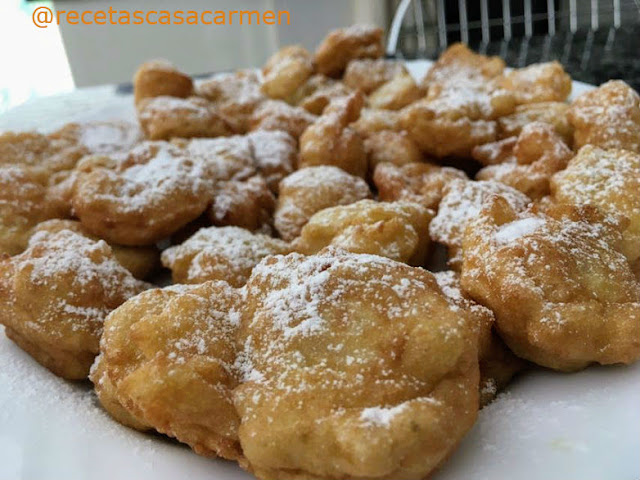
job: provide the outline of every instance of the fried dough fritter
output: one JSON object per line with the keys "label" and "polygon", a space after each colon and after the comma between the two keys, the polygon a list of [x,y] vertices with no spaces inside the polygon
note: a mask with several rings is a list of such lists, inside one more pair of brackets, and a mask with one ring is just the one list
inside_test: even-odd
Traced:
{"label": "fried dough fritter", "polygon": [[573,156],[573,152],[566,145],[560,136],[556,134],[552,126],[541,122],[533,122],[524,127],[510,149],[508,139],[497,142],[475,147],[472,154],[475,159],[488,165],[479,171],[476,176],[476,180],[494,180],[510,186],[536,200],[548,195],[550,191],[550,179],[556,173],[566,168],[569,161]]}
{"label": "fried dough fritter", "polygon": [[[178,285],[144,292],[124,304],[109,315],[105,322],[105,332],[100,343],[101,356],[92,377],[105,408],[119,420],[123,419],[131,425],[131,418],[142,427],[152,427],[187,444],[199,454],[242,461],[242,454],[238,442],[237,432],[239,420],[232,403],[231,393],[239,381],[233,369],[236,356],[235,332],[239,322],[240,292],[223,282],[208,282],[201,285],[185,286]],[[121,408],[129,415],[123,418]]]}
{"label": "fried dough fritter", "polygon": [[258,232],[267,234],[271,232],[276,201],[275,197],[264,180],[261,176],[254,176],[245,181],[230,180],[217,183],[214,189],[213,202],[208,211],[208,215],[214,226],[235,226],[254,232]]}
{"label": "fried dough fritter", "polygon": [[542,102],[537,103],[518,105],[513,113],[498,119],[499,131],[499,138],[517,137],[525,126],[534,122],[542,122],[553,126],[557,134],[561,136],[565,143],[570,147],[573,143],[573,137],[574,131],[573,127],[569,122],[567,115],[570,107],[568,104],[561,102]]}
{"label": "fried dough fritter", "polygon": [[193,94],[193,82],[191,77],[181,72],[177,69],[169,62],[165,60],[152,60],[142,64],[135,73],[133,81],[135,104],[139,104],[144,99],[162,96],[167,96],[179,98],[186,98]]}
{"label": "fried dough fritter", "polygon": [[299,164],[300,168],[324,165],[332,165],[341,168],[351,174],[363,177],[367,174],[367,156],[362,137],[348,125],[358,119],[365,99],[359,91],[346,97],[334,100],[324,111],[317,121],[306,129],[300,138],[300,159]]}
{"label": "fried dough fritter", "polygon": [[400,262],[422,267],[425,263],[430,244],[429,235],[429,224],[435,213],[417,203],[401,202],[378,202],[371,200],[361,200],[354,203],[325,209],[313,215],[301,231],[300,237],[295,240],[294,245],[295,250],[308,255],[315,254],[325,247],[330,245],[355,253],[364,253],[382,256]]}
{"label": "fried dough fritter", "polygon": [[382,131],[391,131],[398,132],[403,130],[400,124],[400,116],[399,112],[393,111],[386,111],[369,108],[363,108],[360,113],[360,117],[349,126],[364,138],[368,137],[375,133]]}
{"label": "fried dough fritter", "polygon": [[640,95],[622,80],[614,80],[605,83],[596,89],[584,93],[574,100],[568,113],[568,119],[575,129],[574,134],[574,148],[578,149],[588,144],[605,149],[624,149],[640,153]]}
{"label": "fried dough fritter", "polygon": [[86,157],[80,168],[73,197],[73,207],[82,224],[90,233],[114,243],[131,246],[150,245],[170,235],[204,212],[211,198],[211,188],[205,177],[206,167],[179,148],[163,142],[146,142],[131,150],[126,156],[108,157]]}
{"label": "fried dough fritter", "polygon": [[529,197],[509,186],[493,181],[474,181],[454,179],[444,186],[442,200],[439,206],[438,213],[429,226],[431,239],[444,245],[448,248],[449,259],[448,264],[453,270],[459,270],[462,262],[463,246],[463,241],[465,230],[469,222],[479,214],[485,201],[494,195],[501,195],[516,212],[523,211],[530,202]]}
{"label": "fried dough fritter", "polygon": [[278,193],[278,187],[279,183],[283,178],[292,173],[297,166],[298,162],[298,151],[296,139],[285,131],[256,130],[247,135],[251,148],[253,160],[257,170],[265,180],[272,192]]}
{"label": "fried dough fritter", "polygon": [[260,104],[255,110],[251,116],[249,122],[249,130],[253,131],[260,130],[264,130],[271,131],[275,130],[287,132],[294,139],[298,140],[306,129],[316,121],[317,117],[303,108],[290,105],[284,101],[274,100],[269,100]]}
{"label": "fried dough fritter", "polygon": [[318,74],[312,76],[291,95],[286,101],[292,104],[303,108],[314,115],[321,115],[328,104],[335,99],[348,96],[353,90],[342,82],[323,75]]}
{"label": "fried dough fritter", "polygon": [[396,60],[381,59],[357,59],[350,61],[344,73],[343,80],[346,85],[353,89],[360,89],[364,94],[369,95],[383,85],[391,80],[398,75],[409,73],[403,62]]}
{"label": "fried dough fritter", "polygon": [[358,59],[378,59],[384,54],[383,39],[383,30],[377,27],[364,25],[354,25],[346,28],[333,30],[326,36],[316,50],[314,57],[314,62],[319,73],[332,77],[340,77],[351,61]]}
{"label": "fried dough fritter", "polygon": [[161,96],[142,100],[138,106],[138,119],[146,137],[151,140],[168,140],[174,137],[190,138],[195,137],[214,137],[231,135],[233,131],[229,123],[209,101],[199,97],[189,97],[184,99],[175,97]]}
{"label": "fried dough fritter", "polygon": [[293,94],[299,87],[303,85],[314,72],[314,68],[312,56],[306,49],[298,45],[293,45],[282,48],[268,59],[262,70],[263,77],[262,90],[269,98],[284,100]]}
{"label": "fried dough fritter", "polygon": [[[159,264],[159,251],[156,246],[138,247],[125,246],[114,244],[109,244],[114,255],[117,261],[136,278],[140,279],[144,279],[148,278],[150,274],[154,272]],[[98,242],[100,238],[92,234],[78,221],[73,220],[51,219],[38,224],[33,230],[33,234],[40,232],[56,233],[64,230],[68,230]]]}
{"label": "fried dough fritter", "polygon": [[448,156],[469,157],[473,146],[494,141],[497,136],[497,119],[514,111],[516,104],[514,95],[500,86],[498,80],[504,69],[504,62],[496,57],[487,57],[473,53],[463,44],[455,44],[447,49],[432,67],[423,80],[423,86],[428,89],[426,97],[408,106],[400,112],[400,124],[412,137],[425,153],[439,158]]}
{"label": "fried dough fritter", "polygon": [[135,279],[128,271],[117,262],[109,246],[103,241],[97,242],[68,230],[52,233],[40,232],[31,238],[27,250],[14,257],[0,259],[0,323],[4,324],[6,335],[33,357],[37,361],[57,375],[70,380],[86,379],[96,354],[105,316],[126,300],[146,289],[148,285]]}
{"label": "fried dough fritter", "polygon": [[467,320],[451,308],[430,272],[414,268],[377,256],[353,254],[330,248],[314,256],[291,255],[270,257],[255,268],[247,287],[246,305],[238,338],[244,349],[239,358],[244,380],[233,394],[241,420],[239,438],[251,472],[261,479],[423,479],[441,463],[475,422],[478,406],[477,333]]}
{"label": "fried dough fritter", "polygon": [[46,186],[46,176],[23,166],[17,165],[1,165],[0,170],[0,254],[16,255],[26,248],[33,229],[37,224],[48,219],[65,217],[68,209],[65,203],[57,199]]}
{"label": "fried dough fritter", "polygon": [[323,209],[339,205],[345,205],[371,197],[371,192],[367,184],[362,178],[351,175],[339,168],[331,166],[319,166],[315,167],[303,168],[284,178],[280,184],[276,209],[274,215],[274,226],[281,237],[286,241],[291,241],[299,235],[303,227],[314,214]]}
{"label": "fried dough fritter", "polygon": [[143,135],[138,125],[127,121],[93,121],[95,122],[69,123],[52,133],[48,135],[48,139],[65,141],[71,144],[77,144],[85,148],[87,154],[112,154],[118,152],[128,151],[143,140]]}
{"label": "fried dough fritter", "polygon": [[367,100],[369,106],[376,109],[399,110],[423,97],[425,92],[417,85],[410,73],[401,73],[382,85],[370,94]]}
{"label": "fried dough fritter", "polygon": [[254,112],[267,99],[266,95],[262,92],[260,79],[255,71],[249,70],[241,70],[233,73],[218,74],[198,84],[196,88],[196,94],[212,102],[219,112],[231,126],[235,133],[243,134],[249,131],[251,124],[251,119]]}
{"label": "fried dough fritter", "polygon": [[396,132],[388,130],[375,132],[364,139],[364,145],[368,158],[369,171],[373,173],[379,164],[388,162],[397,166],[402,166],[407,164],[421,162],[423,157],[421,152],[415,143],[406,132]]}
{"label": "fried dough fritter", "polygon": [[211,227],[201,229],[183,243],[169,248],[162,253],[162,259],[163,265],[172,271],[173,282],[191,284],[202,283],[212,280],[223,280],[235,287],[240,287],[245,284],[249,277],[253,268],[266,256],[289,253],[292,249],[286,242],[258,233],[252,233],[242,228],[234,227]]}
{"label": "fried dough fritter", "polygon": [[475,302],[462,290],[459,273],[454,271],[442,271],[434,274],[439,286],[453,307],[460,309],[465,312],[478,330],[478,351],[479,357],[480,379],[479,391],[481,408],[489,404],[501,390],[505,388],[513,376],[525,368],[525,362],[514,355],[493,330],[495,319],[493,312],[487,308]]}
{"label": "fried dough fritter", "polygon": [[562,65],[556,61],[533,64],[523,68],[514,69],[504,74],[498,83],[505,89],[513,93],[518,104],[527,104],[545,102],[562,102],[566,100],[571,93],[572,87],[572,82],[571,78],[565,71]]}
{"label": "fried dough fritter", "polygon": [[607,364],[630,363],[640,358],[640,287],[626,258],[616,248],[621,241],[620,226],[610,223],[592,206],[575,207],[568,205],[548,206],[543,214],[534,207],[526,212],[518,214],[503,197],[495,196],[485,206],[480,215],[471,221],[465,232],[463,246],[462,287],[469,295],[495,312],[497,329],[501,337],[517,355],[543,366],[562,371],[575,371],[594,363]]}
{"label": "fried dough fritter", "polygon": [[581,148],[565,170],[556,174],[551,180],[552,199],[557,202],[579,205],[586,204],[595,206],[606,215],[627,217],[629,223],[623,235],[622,251],[632,263],[640,257],[640,154],[622,150],[604,150],[588,145]]}

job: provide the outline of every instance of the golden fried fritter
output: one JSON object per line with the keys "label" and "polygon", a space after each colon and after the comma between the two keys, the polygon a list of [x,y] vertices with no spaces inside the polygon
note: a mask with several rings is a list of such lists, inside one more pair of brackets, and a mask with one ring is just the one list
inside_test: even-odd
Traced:
{"label": "golden fried fritter", "polygon": [[360,116],[356,121],[350,124],[350,127],[357,132],[364,138],[368,137],[374,133],[381,131],[402,131],[402,127],[400,125],[400,116],[398,112],[392,111],[387,111],[368,108],[363,108],[361,111]]}
{"label": "golden fried fritter", "polygon": [[431,273],[377,256],[353,254],[326,248],[321,254],[307,257],[297,254],[267,258],[255,269],[247,286],[246,305],[239,333],[240,344],[245,347],[238,360],[244,372],[243,381],[233,394],[241,420],[239,438],[251,472],[261,479],[423,479],[446,458],[475,421],[478,407],[477,337],[474,328],[447,303]]}
{"label": "golden fried fritter", "polygon": [[214,189],[213,202],[208,211],[209,218],[215,226],[237,226],[253,232],[271,233],[276,200],[264,179],[260,176],[254,176],[245,181],[226,181],[217,183]]}
{"label": "golden fried fritter", "polygon": [[16,165],[0,165],[0,254],[16,255],[26,248],[34,226],[43,221],[53,218],[60,218],[66,215],[68,209],[64,203],[53,196],[46,185],[46,176],[27,167]]}
{"label": "golden fried fritter", "polygon": [[493,181],[474,181],[454,179],[446,184],[443,189],[443,197],[438,209],[438,213],[431,223],[430,228],[431,239],[448,247],[449,265],[453,270],[459,270],[462,260],[462,249],[464,233],[470,221],[479,215],[485,201],[495,195],[502,195],[514,211],[519,212],[524,210],[530,202],[529,197],[507,185]]}
{"label": "golden fried fritter", "polygon": [[[237,432],[239,420],[232,403],[231,393],[238,381],[233,368],[236,356],[235,333],[239,320],[238,310],[241,304],[240,292],[223,282],[209,282],[196,286],[174,286],[145,292],[127,302],[111,314],[105,321],[105,332],[100,343],[99,371],[94,372],[93,380],[97,385],[101,379],[100,370],[109,383],[109,390],[101,395],[101,401],[117,401],[135,420],[186,443],[199,454],[242,460],[242,453],[238,444]],[[110,413],[114,410],[112,404],[106,403],[105,407]],[[116,411],[116,419],[123,418]]]}
{"label": "golden fried fritter", "polygon": [[336,99],[327,107],[317,121],[306,129],[300,138],[300,155],[299,164],[300,168],[322,165],[331,165],[339,167],[351,174],[363,177],[367,174],[367,157],[362,137],[354,130],[350,128],[349,124],[358,118],[363,105],[364,99],[359,91],[346,97]]}
{"label": "golden fried fritter", "polygon": [[364,253],[378,255],[415,266],[421,266],[425,264],[430,243],[429,236],[429,224],[435,213],[417,203],[401,202],[378,202],[371,200],[362,200],[351,204],[333,207],[322,210],[311,217],[294,243],[295,250],[310,255],[318,252],[325,247],[331,245],[355,253]]}
{"label": "golden fried fritter", "polygon": [[504,389],[516,373],[522,370],[525,366],[525,362],[514,355],[499,337],[492,331],[495,319],[493,312],[487,308],[474,302],[466,293],[462,291],[459,273],[452,271],[443,271],[434,274],[439,286],[453,307],[459,309],[468,315],[469,319],[478,330],[478,347],[480,374],[480,384],[479,388],[480,406],[484,407],[492,401],[500,390]]}
{"label": "golden fried fritter", "polygon": [[251,70],[241,70],[236,72],[227,74],[219,74],[198,84],[196,91],[197,95],[201,96],[214,103],[215,107],[230,125],[236,133],[246,133],[250,128],[252,114],[267,98],[261,90],[261,83],[256,72]]}
{"label": "golden fried fritter", "polygon": [[287,101],[292,104],[301,107],[315,115],[320,115],[326,107],[333,99],[347,96],[354,91],[340,81],[321,75],[313,75],[290,96]]}
{"label": "golden fried fritter", "polygon": [[473,157],[488,166],[480,170],[476,176],[477,180],[494,180],[510,186],[524,193],[532,199],[537,200],[549,194],[550,190],[550,179],[556,173],[564,169],[574,154],[566,145],[560,136],[556,134],[552,126],[541,122],[535,122],[525,126],[518,137],[511,145],[511,149],[508,148],[510,141],[506,140],[475,147],[472,153]]}
{"label": "golden fried fritter", "polygon": [[143,63],[136,72],[133,80],[135,103],[138,104],[142,99],[163,96],[168,96],[181,98],[185,98],[191,95],[193,91],[193,83],[191,78],[178,70],[169,62],[165,60],[154,60]]}
{"label": "golden fried fritter", "polygon": [[298,151],[296,139],[286,132],[282,131],[257,130],[247,135],[250,143],[253,160],[257,170],[265,180],[272,192],[277,193],[279,184],[282,179],[291,173],[297,167],[298,159]]}
{"label": "golden fried fritter", "polygon": [[185,99],[166,96],[160,96],[141,101],[138,107],[138,119],[146,137],[151,140],[167,140],[173,137],[191,138],[196,137],[214,137],[231,135],[233,131],[229,123],[209,101],[199,97],[190,97]]}
{"label": "golden fried fritter", "polygon": [[429,163],[412,163],[400,166],[389,163],[380,163],[374,171],[373,180],[378,190],[380,200],[385,202],[404,201],[419,203],[430,209],[437,210],[443,195],[443,189],[451,181],[455,179],[467,180],[465,172],[449,167],[442,167]]}
{"label": "golden fried fritter", "polygon": [[137,280],[117,262],[109,246],[103,241],[97,242],[68,230],[53,233],[41,232],[30,239],[28,250],[14,257],[0,259],[0,323],[4,325],[6,334],[37,361],[57,375],[73,380],[86,378],[97,352],[104,318],[127,299],[148,288],[147,284]]}
{"label": "golden fried fritter", "polygon": [[574,148],[578,149],[587,144],[606,149],[624,149],[640,153],[640,95],[624,82],[619,80],[615,80],[604,83],[598,88],[584,93],[574,100],[568,113],[569,122],[575,127],[574,138]]}
{"label": "golden fried fritter", "polygon": [[314,60],[318,72],[331,77],[339,77],[344,71],[352,60],[368,58],[372,59],[381,58],[384,52],[383,41],[383,30],[377,27],[362,25],[355,25],[345,28],[331,31],[323,40],[316,50]]}
{"label": "golden fried fritter", "polygon": [[412,76],[408,73],[401,73],[372,92],[368,98],[368,105],[373,108],[378,109],[399,110],[424,96],[424,92],[416,83]]}
{"label": "golden fried fritter", "polygon": [[367,184],[363,179],[349,174],[341,169],[331,166],[320,166],[300,169],[287,177],[280,183],[280,190],[274,215],[274,225],[280,236],[286,241],[290,241],[299,235],[303,227],[314,214],[323,209],[339,205],[346,205],[370,197],[371,193]]}
{"label": "golden fried fritter", "polygon": [[[159,252],[157,246],[137,247],[124,246],[115,244],[109,244],[117,261],[136,278],[140,279],[144,279],[148,278],[150,274],[154,272],[159,264]],[[93,235],[78,221],[72,220],[52,219],[38,224],[33,230],[34,235],[40,232],[56,233],[63,230],[68,230],[86,237],[97,242],[101,239]]]}
{"label": "golden fried fritter", "polygon": [[201,163],[186,155],[183,150],[163,142],[146,142],[131,150],[127,156],[111,157],[85,157],[74,188],[73,206],[78,218],[89,232],[113,243],[132,246],[150,245],[170,235],[204,212],[211,198],[211,188],[205,177],[206,170]]}
{"label": "golden fried fritter", "polygon": [[569,108],[568,104],[561,102],[541,102],[530,104],[518,105],[513,113],[498,119],[499,131],[499,138],[505,138],[518,136],[524,127],[528,124],[534,122],[541,122],[549,124],[553,126],[557,134],[561,136],[567,145],[571,146],[573,143],[573,127],[569,122],[567,115]]}
{"label": "golden fried fritter", "polygon": [[95,122],[75,123],[70,123],[65,125],[48,136],[50,140],[62,140],[72,144],[77,144],[85,148],[87,154],[112,154],[118,152],[128,151],[143,140],[142,132],[136,124],[125,121],[93,121]]}
{"label": "golden fried fritter", "polygon": [[632,263],[640,257],[640,154],[622,150],[604,150],[588,145],[581,148],[577,154],[569,163],[567,169],[556,174],[551,181],[552,197],[556,202],[574,204],[589,204],[598,208],[606,215],[627,217],[629,223],[623,235],[622,251]]}
{"label": "golden fried fritter", "polygon": [[234,227],[211,227],[201,229],[194,235],[180,245],[171,247],[163,252],[162,257],[163,265],[171,270],[174,283],[198,284],[211,280],[224,280],[234,287],[240,287],[244,285],[249,277],[254,266],[267,256],[271,255],[288,253],[293,250],[286,242],[258,233],[252,233],[242,228]]}
{"label": "golden fried fritter", "polygon": [[360,89],[364,94],[368,95],[398,75],[404,73],[409,73],[403,62],[397,60],[379,59],[356,59],[349,62],[343,76],[343,80],[345,84],[353,89]]}
{"label": "golden fried fritter", "polygon": [[445,51],[427,74],[422,84],[429,90],[425,98],[410,105],[400,112],[400,122],[424,152],[438,157],[451,156],[468,157],[473,146],[494,141],[497,135],[497,125],[495,120],[502,116],[512,113],[516,105],[516,100],[512,93],[500,87],[497,80],[504,70],[504,62],[496,57],[487,57],[473,53],[465,45],[455,44]]}
{"label": "golden fried fritter", "polygon": [[368,159],[369,171],[373,173],[379,164],[388,162],[397,166],[401,166],[412,163],[421,162],[423,158],[422,154],[414,141],[410,138],[406,132],[396,132],[388,130],[384,130],[373,133],[364,139],[364,145]]}
{"label": "golden fried fritter", "polygon": [[616,248],[621,240],[619,226],[606,221],[594,207],[548,206],[544,214],[534,208],[519,215],[503,197],[495,196],[486,204],[481,214],[471,221],[465,233],[463,248],[462,287],[475,299],[495,311],[497,329],[501,337],[517,355],[543,366],[564,371],[578,370],[594,362],[603,364],[630,363],[640,358],[640,287],[626,258]]}
{"label": "golden fried fritter", "polygon": [[39,133],[33,132],[16,133],[12,132],[0,133],[0,166],[15,165],[28,168],[39,174],[52,175],[58,172],[71,170],[84,155],[90,153],[85,147],[65,138],[51,138]]}
{"label": "golden fried fritter", "polygon": [[262,70],[263,75],[262,90],[265,94],[271,98],[284,100],[294,93],[299,87],[303,85],[312,74],[314,70],[312,55],[304,48],[298,45],[293,45],[282,48],[268,59]]}
{"label": "golden fried fritter", "polygon": [[564,102],[569,96],[572,89],[572,83],[571,78],[565,71],[562,65],[556,61],[532,64],[524,68],[514,69],[504,74],[499,83],[502,87],[513,93],[518,104],[526,104],[544,102]]}
{"label": "golden fried fritter", "polygon": [[253,131],[258,130],[266,130],[270,131],[277,130],[286,132],[295,139],[298,140],[305,130],[316,121],[317,117],[301,107],[292,106],[283,101],[273,100],[269,100],[260,104],[253,113],[249,122],[249,129]]}

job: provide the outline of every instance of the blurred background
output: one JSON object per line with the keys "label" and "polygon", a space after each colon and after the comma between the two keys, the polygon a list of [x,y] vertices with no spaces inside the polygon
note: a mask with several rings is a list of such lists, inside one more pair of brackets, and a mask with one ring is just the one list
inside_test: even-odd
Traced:
{"label": "blurred background", "polygon": [[[129,82],[137,66],[149,58],[166,58],[188,73],[199,74],[261,65],[268,56],[284,44],[300,43],[312,50],[329,29],[356,23],[376,24],[389,30],[389,55],[407,58],[434,58],[450,43],[463,40],[482,53],[502,55],[512,67],[553,59],[561,61],[574,78],[592,83],[600,83],[610,78],[622,78],[640,90],[640,0],[285,0],[140,0],[60,0],[41,2],[22,0],[0,0],[0,114],[35,97],[67,92],[79,87]],[[287,10],[291,12],[291,25],[274,26],[108,25],[50,25],[45,29],[35,28],[31,18],[32,10],[42,5],[61,10],[135,9],[230,10]]]}

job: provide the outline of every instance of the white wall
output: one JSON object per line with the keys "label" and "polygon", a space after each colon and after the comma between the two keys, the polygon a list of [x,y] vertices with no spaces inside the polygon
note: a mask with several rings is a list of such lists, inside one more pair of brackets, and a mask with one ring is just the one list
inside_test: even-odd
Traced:
{"label": "white wall", "polygon": [[245,25],[222,26],[192,25],[75,25],[61,24],[60,29],[76,86],[83,86],[128,81],[140,63],[150,58],[166,58],[185,71],[192,74],[227,70],[261,65],[267,57],[281,46],[299,42],[312,50],[328,30],[357,22],[372,23],[387,27],[385,0],[185,0],[178,2],[174,0],[59,0],[54,2],[57,10],[107,10],[111,5],[114,9],[143,10],[288,10],[291,14],[291,26]]}

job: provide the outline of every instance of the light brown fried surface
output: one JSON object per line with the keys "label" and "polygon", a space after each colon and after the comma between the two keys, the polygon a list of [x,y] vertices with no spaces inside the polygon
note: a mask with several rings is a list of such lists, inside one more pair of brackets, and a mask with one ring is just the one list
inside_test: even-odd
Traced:
{"label": "light brown fried surface", "polygon": [[199,97],[190,97],[185,99],[166,96],[161,96],[141,101],[138,107],[138,118],[142,129],[146,137],[151,140],[166,140],[176,137],[190,138],[195,137],[214,137],[231,135],[233,131],[230,125],[223,115],[209,101]]}
{"label": "light brown fried surface", "polygon": [[423,156],[415,142],[410,138],[406,132],[396,132],[388,130],[375,132],[364,139],[364,146],[368,157],[369,171],[374,172],[378,164],[387,162],[399,166],[422,161]]}
{"label": "light brown fried surface", "polygon": [[605,215],[626,217],[629,222],[623,234],[622,252],[633,262],[640,257],[640,154],[622,150],[604,150],[589,145],[580,149],[578,153],[571,161],[567,169],[555,175],[552,180],[551,185],[553,199],[558,202],[573,204],[590,204],[601,210]]}
{"label": "light brown fried surface", "polygon": [[260,80],[256,72],[251,70],[241,70],[233,73],[213,75],[215,76],[198,84],[196,94],[212,102],[220,113],[231,126],[235,133],[246,133],[250,128],[252,114],[267,98],[262,91]]}
{"label": "light brown fried surface", "polygon": [[429,223],[434,216],[434,212],[419,204],[406,202],[378,202],[371,200],[362,200],[351,204],[327,208],[315,214],[303,228],[299,237],[294,243],[295,250],[308,255],[315,254],[324,248],[330,245],[355,253],[364,253],[382,256],[400,262],[420,267],[425,264],[430,242],[429,237]]}
{"label": "light brown fried surface", "polygon": [[565,71],[562,65],[556,61],[533,64],[523,68],[514,69],[504,74],[499,83],[502,87],[513,93],[518,104],[526,104],[544,102],[564,102],[569,96],[572,89],[572,83],[571,78]]}
{"label": "light brown fried surface", "polygon": [[364,139],[374,133],[381,131],[402,131],[402,127],[400,125],[400,117],[399,112],[378,110],[370,108],[363,108],[361,111],[360,116],[355,122],[351,123],[350,127],[360,134]]}
{"label": "light brown fried surface", "polygon": [[117,262],[109,246],[103,241],[97,242],[68,230],[53,233],[41,232],[30,239],[28,250],[14,257],[0,259],[0,321],[5,327],[6,334],[37,361],[57,375],[74,380],[86,378],[97,352],[104,319],[108,313],[126,300],[147,288],[147,284],[137,280]]}
{"label": "light brown fried surface", "polygon": [[485,406],[491,402],[501,390],[505,388],[514,375],[525,368],[526,362],[515,356],[493,330],[495,319],[493,312],[487,308],[475,302],[462,290],[459,273],[452,271],[442,271],[434,274],[439,286],[454,309],[458,309],[467,314],[469,319],[478,331],[478,347],[480,374],[479,394],[481,407]]}
{"label": "light brown fried surface", "polygon": [[26,167],[15,165],[2,165],[0,169],[0,254],[14,255],[23,251],[26,247],[33,228],[40,222],[53,218],[64,217],[67,213],[66,205],[54,197],[45,184],[46,176],[38,173]]}
{"label": "light brown fried surface", "polygon": [[[136,278],[141,279],[147,279],[149,275],[155,271],[159,264],[159,252],[157,246],[139,247],[132,247],[113,244],[109,244],[114,255],[117,261]],[[95,241],[101,240],[96,236],[91,234],[79,221],[72,220],[52,219],[38,224],[33,230],[33,234],[40,232],[56,233],[63,230],[68,230],[86,237]]]}
{"label": "light brown fried surface", "polygon": [[271,233],[276,200],[264,179],[260,176],[255,176],[243,181],[235,181],[235,180],[220,182],[214,187],[213,202],[208,211],[208,215],[212,223],[217,226],[237,226],[253,232],[255,231],[267,234]]}
{"label": "light brown fried surface", "polygon": [[358,119],[364,100],[360,91],[348,96],[333,101],[324,111],[317,121],[306,129],[300,138],[300,153],[299,164],[300,168],[322,165],[331,165],[341,168],[351,174],[363,177],[367,174],[367,157],[362,137],[348,125]]}
{"label": "light brown fried surface", "polygon": [[569,161],[573,156],[573,152],[568,148],[560,136],[556,134],[552,126],[541,122],[534,122],[525,126],[514,143],[510,152],[508,148],[503,148],[510,143],[506,140],[473,148],[472,154],[475,159],[489,165],[479,171],[475,178],[479,180],[494,180],[510,186],[522,192],[534,200],[540,199],[550,193],[550,180],[554,174],[566,168]]}
{"label": "light brown fried surface", "polygon": [[315,115],[321,115],[326,106],[334,99],[347,96],[354,91],[340,81],[318,74],[311,77],[292,94],[287,100],[290,103],[301,107]]}
{"label": "light brown fried surface", "polygon": [[240,357],[244,381],[233,394],[241,420],[239,436],[251,472],[261,479],[425,479],[451,452],[475,420],[478,404],[477,337],[469,322],[450,308],[431,273],[376,256],[351,254],[331,249],[310,258],[298,254],[268,258],[256,268],[247,286],[246,306],[238,338],[245,349]]}
{"label": "light brown fried surface", "polygon": [[277,194],[279,182],[296,168],[298,163],[298,151],[296,139],[285,131],[279,131],[257,130],[246,136],[249,140],[253,159],[256,169],[265,180],[272,191]]}
{"label": "light brown fried surface", "polygon": [[402,110],[400,120],[402,127],[406,129],[424,152],[438,157],[453,156],[468,157],[473,146],[494,141],[497,135],[496,119],[513,112],[516,102],[512,93],[500,87],[497,80],[504,70],[504,62],[496,57],[487,57],[473,53],[463,44],[455,44],[447,49],[429,71],[423,81],[423,86],[429,90],[424,99],[414,103]]}
{"label": "light brown fried surface", "polygon": [[[127,302],[109,316],[105,323],[105,331],[100,344],[100,363],[115,398],[135,419],[187,444],[200,454],[242,460],[242,455],[237,439],[238,417],[232,404],[231,392],[238,382],[233,370],[236,354],[234,337],[239,320],[240,293],[223,282],[209,282],[198,286],[175,286],[148,291]],[[96,383],[100,378],[95,374],[93,379]]]}
{"label": "light brown fried surface", "polygon": [[372,92],[368,98],[368,103],[372,108],[394,110],[399,110],[424,96],[424,92],[416,83],[412,76],[408,73],[404,73],[398,75]]}
{"label": "light brown fried surface", "polygon": [[263,75],[262,90],[265,94],[271,98],[284,100],[293,94],[299,87],[303,85],[312,74],[314,70],[312,55],[304,48],[298,45],[293,45],[282,48],[268,59],[262,70]]}
{"label": "light brown fried surface", "polygon": [[343,76],[343,80],[345,84],[353,89],[358,89],[368,95],[398,75],[404,73],[409,73],[406,67],[401,61],[384,59],[356,59],[349,62]]}
{"label": "light brown fried surface", "polygon": [[85,148],[87,154],[110,154],[118,152],[128,151],[143,140],[143,135],[138,125],[127,121],[93,121],[95,122],[75,123],[70,123],[55,131],[47,136],[52,140],[60,140],[68,142],[70,144],[76,144]]}
{"label": "light brown fried surface", "polygon": [[401,201],[407,201],[419,203],[433,210],[437,210],[443,195],[443,188],[454,179],[467,180],[465,172],[449,167],[442,167],[426,162],[424,163],[411,163],[400,166],[390,163],[380,163],[375,169],[373,177],[374,183],[378,190],[379,199],[386,202]]}
{"label": "light brown fried surface", "polygon": [[253,131],[258,130],[265,130],[270,131],[277,130],[286,132],[294,138],[298,140],[305,130],[316,121],[317,117],[301,107],[292,106],[283,101],[273,100],[269,100],[262,103],[253,113],[249,121],[249,129]]}
{"label": "light brown fried surface", "polygon": [[495,311],[497,331],[509,347],[519,356],[543,366],[564,371],[581,369],[594,362],[604,364],[631,363],[640,357],[640,287],[625,257],[615,249],[621,238],[617,225],[605,222],[594,207],[551,206],[543,213],[532,210],[518,215],[502,197],[493,197],[478,217],[471,221],[464,237],[464,261],[462,271],[462,287],[475,299]]}
{"label": "light brown fried surface", "polygon": [[569,120],[575,129],[574,136],[574,148],[578,149],[587,144],[606,149],[624,149],[640,153],[640,95],[623,81],[615,80],[604,83],[596,89],[584,93],[574,100],[568,114]]}
{"label": "light brown fried surface", "polygon": [[0,166],[9,165],[15,165],[28,168],[40,174],[52,175],[58,172],[71,170],[84,155],[89,153],[86,148],[74,142],[64,138],[50,138],[45,135],[34,132],[17,133],[13,132],[0,133]]}
{"label": "light brown fried surface", "polygon": [[560,102],[541,102],[530,104],[518,105],[513,113],[498,119],[499,133],[499,138],[506,138],[519,135],[523,128],[528,124],[534,122],[541,122],[549,124],[553,126],[557,134],[561,136],[567,145],[571,146],[573,143],[573,127],[569,122],[567,115],[569,108],[568,104]]}
{"label": "light brown fried surface", "polygon": [[207,168],[180,149],[164,142],[146,142],[133,149],[128,155],[115,157],[86,157],[77,179],[73,199],[73,207],[82,224],[90,233],[114,243],[133,246],[150,245],[170,235],[204,212],[211,197],[211,191],[205,175]]}
{"label": "light brown fried surface", "polygon": [[516,212],[524,210],[530,202],[529,197],[507,185],[493,181],[474,181],[454,179],[444,187],[442,200],[439,206],[438,213],[431,223],[430,228],[431,239],[447,246],[449,253],[449,266],[455,270],[459,270],[462,260],[462,250],[464,233],[469,222],[479,214],[486,200],[495,195],[501,195]]}
{"label": "light brown fried surface", "polygon": [[321,166],[300,169],[287,177],[280,183],[280,191],[274,216],[274,226],[281,237],[289,242],[299,235],[303,227],[315,213],[326,208],[341,205],[346,205],[370,197],[371,192],[367,184],[363,179],[349,174],[341,169],[331,166]]}
{"label": "light brown fried surface", "polygon": [[367,58],[374,59],[382,57],[384,51],[383,42],[383,30],[377,27],[362,25],[354,25],[350,27],[331,31],[323,40],[316,50],[314,60],[318,72],[328,76],[337,77],[341,75],[351,60]]}
{"label": "light brown fried surface", "polygon": [[135,104],[138,104],[142,99],[163,96],[168,96],[181,98],[185,98],[191,95],[193,91],[193,83],[190,77],[176,69],[172,64],[164,60],[153,60],[144,63],[138,68],[133,79]]}
{"label": "light brown fried surface", "polygon": [[258,233],[252,233],[244,229],[236,227],[209,227],[200,230],[180,245],[171,247],[163,252],[162,259],[163,265],[172,271],[172,278],[175,283],[203,283],[210,280],[224,280],[234,287],[242,287],[248,279],[254,266],[267,256],[271,255],[288,253],[292,250],[286,242]]}

